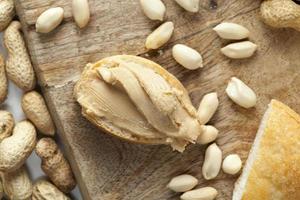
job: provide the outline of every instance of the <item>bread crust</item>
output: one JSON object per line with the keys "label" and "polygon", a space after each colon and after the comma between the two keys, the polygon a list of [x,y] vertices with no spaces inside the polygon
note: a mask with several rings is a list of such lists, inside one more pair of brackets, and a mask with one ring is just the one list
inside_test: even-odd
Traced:
{"label": "bread crust", "polygon": [[[265,126],[263,130],[262,136],[259,141],[258,147],[255,150],[253,144],[249,157],[255,152],[254,160],[250,168],[250,172],[245,166],[243,173],[237,182],[234,191],[233,200],[243,199],[244,200],[270,200],[274,199],[291,200],[300,199],[300,120],[300,116],[290,108],[284,104],[276,100],[272,100],[269,106],[268,116],[266,117]],[[244,188],[240,188],[244,172],[249,174],[247,177],[246,183]],[[239,189],[243,189],[243,193],[241,198],[236,198],[238,195],[234,194],[242,191]],[[248,157],[246,165],[250,162]]]}
{"label": "bread crust", "polygon": [[[94,70],[102,67],[109,63],[116,63],[127,62],[127,61],[136,63],[144,66],[153,70],[157,73],[161,75],[171,86],[180,92],[184,94],[183,97],[184,104],[186,108],[192,115],[196,116],[196,110],[192,105],[190,100],[188,96],[188,93],[184,87],[177,78],[176,78],[166,70],[162,67],[156,63],[147,59],[141,57],[129,55],[118,55],[116,56],[108,57],[101,60],[93,64],[87,64],[82,74],[80,79],[75,86],[74,91],[74,95],[77,100],[80,89],[82,83],[88,79],[88,73],[90,70]],[[97,120],[89,114],[87,114],[87,110],[82,106],[82,113],[84,117],[85,117],[100,129],[105,131],[105,132],[124,140],[131,142],[143,144],[166,144],[165,138],[159,139],[149,139],[140,137],[136,137],[132,134],[122,131],[118,128],[113,126],[101,120]]]}

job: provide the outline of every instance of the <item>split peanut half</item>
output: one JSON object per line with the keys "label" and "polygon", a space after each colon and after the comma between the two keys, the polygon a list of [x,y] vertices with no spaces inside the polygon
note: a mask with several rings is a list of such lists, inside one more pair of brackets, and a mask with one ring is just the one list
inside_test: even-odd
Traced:
{"label": "split peanut half", "polygon": [[75,88],[75,97],[81,106],[83,115],[98,127],[120,138],[133,142],[148,144],[168,144],[180,152],[184,151],[186,145],[190,143],[195,143],[202,130],[201,124],[197,117],[197,111],[192,105],[190,99],[186,90],[178,80],[159,65],[149,60],[136,56],[123,55],[106,58],[94,64],[88,64]]}

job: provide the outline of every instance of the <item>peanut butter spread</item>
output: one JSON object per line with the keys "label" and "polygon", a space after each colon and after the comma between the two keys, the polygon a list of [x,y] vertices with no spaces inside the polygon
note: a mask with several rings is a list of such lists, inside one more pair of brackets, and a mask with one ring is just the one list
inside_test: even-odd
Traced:
{"label": "peanut butter spread", "polygon": [[191,103],[186,91],[176,79],[158,65],[152,62],[142,58],[134,56],[115,56],[104,59],[93,65],[88,64],[75,88],[75,95],[77,100],[83,109],[83,115],[87,117],[90,121],[112,133],[118,132],[118,136],[125,135],[135,141],[144,143],[169,144],[175,149],[182,152],[188,143],[194,143],[201,133],[202,129],[194,108]]}

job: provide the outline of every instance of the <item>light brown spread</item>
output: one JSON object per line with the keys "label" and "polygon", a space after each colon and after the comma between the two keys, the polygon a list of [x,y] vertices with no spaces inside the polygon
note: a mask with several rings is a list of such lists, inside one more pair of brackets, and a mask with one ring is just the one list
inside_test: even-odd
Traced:
{"label": "light brown spread", "polygon": [[131,137],[146,139],[155,139],[161,143],[169,144],[175,149],[179,151],[183,151],[189,142],[194,143],[197,138],[201,133],[201,125],[195,114],[195,110],[191,104],[188,95],[172,86],[172,82],[167,80],[155,70],[146,65],[128,60],[129,61],[116,59],[96,67],[91,65],[86,69],[84,82],[81,79],[80,88],[76,95],[78,101],[84,109],[84,113],[97,122],[104,121],[117,129],[133,136]]}

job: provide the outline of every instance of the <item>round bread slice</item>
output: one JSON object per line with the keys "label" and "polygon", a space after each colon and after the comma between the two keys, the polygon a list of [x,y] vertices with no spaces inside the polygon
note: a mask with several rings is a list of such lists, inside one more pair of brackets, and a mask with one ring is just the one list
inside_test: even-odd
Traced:
{"label": "round bread slice", "polygon": [[126,130],[122,130],[118,127],[114,126],[115,125],[104,118],[106,117],[97,117],[95,113],[91,112],[90,105],[83,105],[80,100],[84,95],[84,87],[89,87],[89,83],[93,81],[93,79],[99,79],[99,76],[91,75],[91,73],[96,74],[95,72],[102,67],[113,66],[128,62],[138,64],[151,69],[164,78],[170,85],[179,94],[181,103],[190,115],[197,118],[196,111],[192,104],[187,91],[186,90],[179,80],[162,67],[156,63],[147,59],[141,57],[129,55],[118,55],[116,56],[108,57],[101,60],[93,64],[87,64],[82,74],[80,79],[77,83],[74,89],[74,95],[76,99],[82,107],[82,115],[99,128],[112,135],[130,142],[148,144],[167,144],[166,137],[162,135],[154,138],[150,138],[138,137],[133,133]]}

